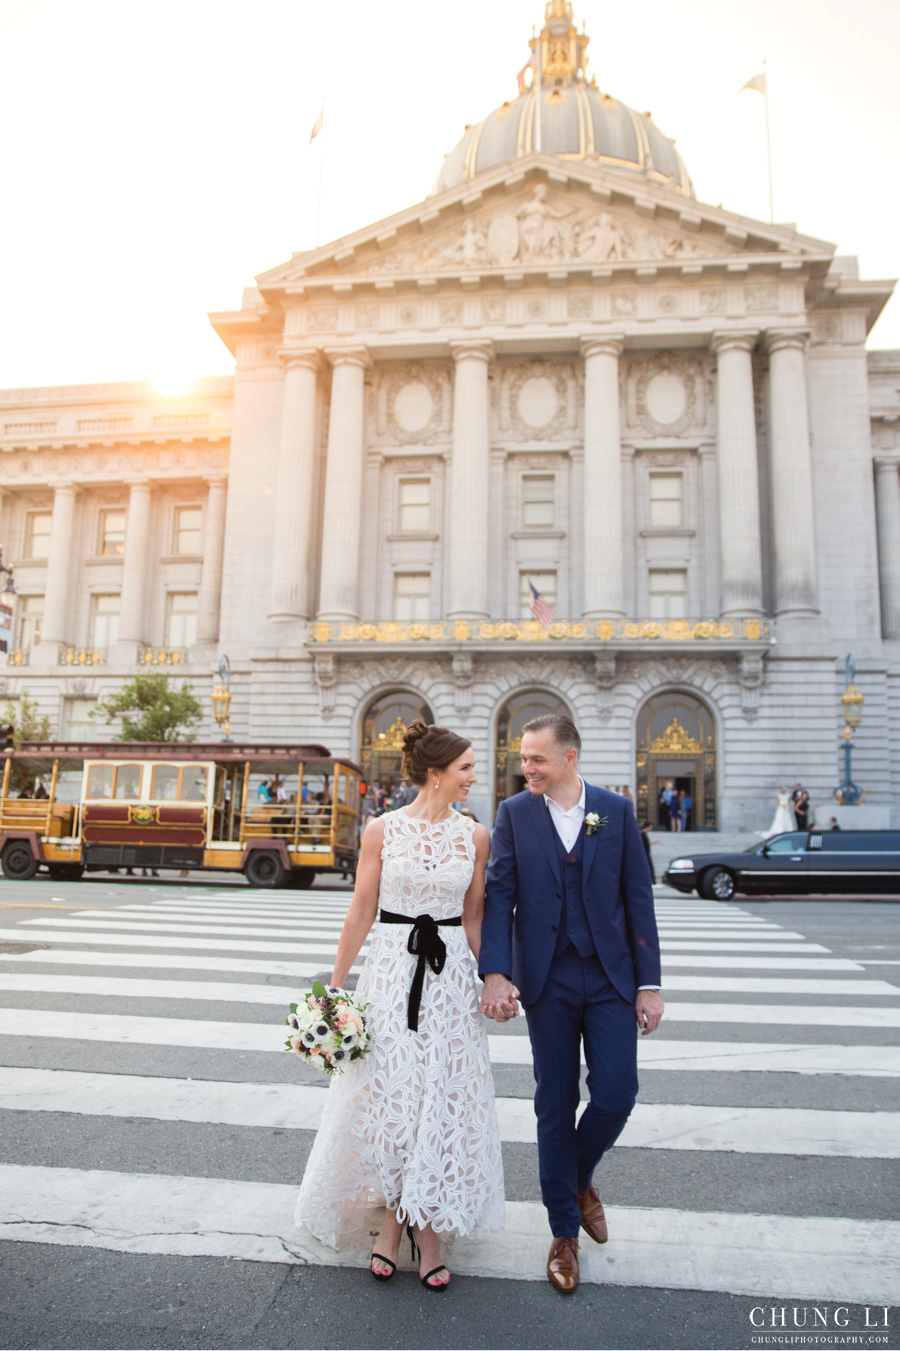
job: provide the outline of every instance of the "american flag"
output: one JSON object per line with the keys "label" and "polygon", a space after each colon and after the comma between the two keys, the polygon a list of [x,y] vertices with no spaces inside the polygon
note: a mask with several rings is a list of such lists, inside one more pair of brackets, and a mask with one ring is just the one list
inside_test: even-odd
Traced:
{"label": "american flag", "polygon": [[545,626],[555,621],[556,613],[552,606],[544,599],[529,579],[529,585],[531,593],[530,608],[538,622]]}

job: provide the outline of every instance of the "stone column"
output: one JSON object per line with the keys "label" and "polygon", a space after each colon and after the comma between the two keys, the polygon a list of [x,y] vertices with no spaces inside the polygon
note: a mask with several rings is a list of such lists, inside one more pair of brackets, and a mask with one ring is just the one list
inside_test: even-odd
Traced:
{"label": "stone column", "polygon": [[71,641],[70,619],[71,615],[70,599],[73,568],[73,536],[75,505],[78,489],[74,483],[66,482],[55,485],[51,525],[51,532],[46,574],[44,614],[41,626],[41,648],[53,663],[57,656],[51,649],[58,645],[64,645]]}
{"label": "stone column", "polygon": [[448,618],[489,618],[490,510],[490,434],[488,388],[488,369],[495,353],[489,341],[460,341],[449,344],[455,363],[453,407],[452,454],[450,478],[449,574],[446,587]]}
{"label": "stone column", "polygon": [[771,432],[770,463],[775,575],[775,615],[813,616],[819,614],[815,543],[812,466],[811,462],[805,362],[806,334],[795,330],[771,330],[765,335],[769,357],[770,428]]}
{"label": "stone column", "polygon": [[584,339],[580,345],[585,364],[584,464],[583,512],[584,516],[584,618],[620,617],[624,616],[623,577],[623,506],[619,404],[619,360],[625,343],[619,334],[599,339]]}
{"label": "stone column", "polygon": [[896,460],[878,457],[875,461],[876,511],[883,637],[887,639],[900,638],[900,468]]}
{"label": "stone column", "polygon": [[146,641],[145,624],[145,598],[147,582],[147,560],[151,505],[151,485],[146,479],[131,481],[125,535],[119,622],[119,643],[140,643]]}
{"label": "stone column", "polygon": [[217,476],[209,479],[203,547],[203,559],[198,604],[197,643],[214,644],[218,641],[221,600],[227,483],[225,476]]}
{"label": "stone column", "polygon": [[726,616],[763,615],[761,560],[759,484],[751,355],[759,333],[743,331],[713,333],[712,348],[717,360],[717,438],[720,540],[720,614]]}
{"label": "stone column", "polygon": [[326,352],[333,367],[327,454],[320,587],[319,617],[326,620],[357,620],[359,616],[358,577],[364,456],[364,372],[370,358],[365,347]]}
{"label": "stone column", "polygon": [[275,500],[272,587],[268,618],[276,620],[307,620],[310,614],[310,563],[315,481],[315,438],[317,378],[322,358],[317,351],[285,351],[280,354],[285,367],[281,432]]}

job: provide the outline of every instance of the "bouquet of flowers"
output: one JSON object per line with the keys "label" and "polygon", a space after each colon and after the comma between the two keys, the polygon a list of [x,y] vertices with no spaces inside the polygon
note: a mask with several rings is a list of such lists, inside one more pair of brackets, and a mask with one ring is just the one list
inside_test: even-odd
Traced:
{"label": "bouquet of flowers", "polygon": [[325,987],[318,980],[299,1003],[291,1003],[286,1022],[291,1031],[284,1046],[305,1059],[308,1064],[330,1075],[342,1072],[352,1063],[363,1057],[371,1048],[371,1040],[366,1028],[366,1010],[369,1004],[362,1004],[346,991],[335,987]]}

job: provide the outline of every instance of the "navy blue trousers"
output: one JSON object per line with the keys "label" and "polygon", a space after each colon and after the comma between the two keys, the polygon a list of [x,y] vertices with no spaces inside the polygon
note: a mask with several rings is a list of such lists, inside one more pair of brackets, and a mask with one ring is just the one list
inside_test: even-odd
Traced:
{"label": "navy blue trousers", "polygon": [[[542,1196],[553,1236],[577,1236],[581,1224],[576,1190],[590,1187],[596,1165],[619,1136],[633,1108],[637,1093],[637,1027],[634,1005],[623,998],[608,980],[598,957],[582,958],[571,944],[552,963],[548,980],[538,1000],[525,1008],[533,1055],[536,1084],[535,1101]],[[581,1044],[583,1039],[590,1099],[576,1127],[576,1116],[580,1101]]]}

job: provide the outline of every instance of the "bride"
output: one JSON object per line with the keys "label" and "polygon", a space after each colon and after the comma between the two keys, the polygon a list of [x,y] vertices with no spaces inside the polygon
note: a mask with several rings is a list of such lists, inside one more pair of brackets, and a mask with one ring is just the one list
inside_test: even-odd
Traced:
{"label": "bride", "polygon": [[796,826],[790,794],[783,786],[779,791],[776,798],[776,812],[772,825],[765,833],[766,838],[782,833],[796,831]]}
{"label": "bride", "polygon": [[359,1000],[367,1003],[373,1050],[344,1073],[332,1078],[321,1125],[308,1160],[296,1208],[295,1223],[334,1248],[344,1234],[364,1228],[366,1203],[386,1202],[386,1217],[371,1257],[371,1274],[382,1282],[393,1277],[405,1225],[424,1286],[442,1292],[451,1278],[440,1256],[438,1235],[496,1231],[504,1225],[504,1186],[499,1132],[486,1034],[480,1013],[469,952],[479,955],[489,837],[486,829],[453,809],[476,781],[471,743],[447,729],[416,721],[406,731],[402,774],[421,789],[411,805],[371,820],[364,834],[354,892],[341,933],[331,983],[342,987],[370,931],[372,938],[357,989]]}

